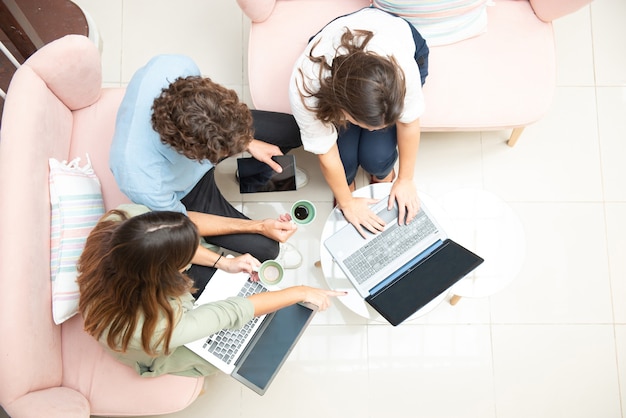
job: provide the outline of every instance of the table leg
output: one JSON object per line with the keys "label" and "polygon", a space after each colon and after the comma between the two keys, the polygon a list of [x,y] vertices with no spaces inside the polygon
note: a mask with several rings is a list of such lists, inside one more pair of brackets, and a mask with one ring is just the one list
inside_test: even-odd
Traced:
{"label": "table leg", "polygon": [[461,296],[457,295],[453,295],[450,300],[449,302],[452,306],[456,305],[461,298]]}
{"label": "table leg", "polygon": [[512,148],[516,144],[524,129],[524,127],[520,127],[518,128],[514,128],[509,139],[508,138],[507,145]]}

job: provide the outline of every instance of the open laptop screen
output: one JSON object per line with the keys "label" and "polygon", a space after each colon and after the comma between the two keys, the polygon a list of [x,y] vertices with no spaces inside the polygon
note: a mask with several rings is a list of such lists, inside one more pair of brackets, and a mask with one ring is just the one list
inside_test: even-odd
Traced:
{"label": "open laptop screen", "polygon": [[399,277],[385,288],[379,290],[365,299],[377,311],[394,326],[398,325],[454,284],[482,263],[483,259],[452,240],[447,239],[424,259],[416,263],[409,263],[409,268]]}
{"label": "open laptop screen", "polygon": [[250,344],[249,350],[240,359],[232,375],[246,385],[246,381],[257,388],[250,387],[258,393],[263,394],[290,353],[316,312],[315,308],[301,304],[295,304],[277,311],[262,331],[257,333],[257,340]]}

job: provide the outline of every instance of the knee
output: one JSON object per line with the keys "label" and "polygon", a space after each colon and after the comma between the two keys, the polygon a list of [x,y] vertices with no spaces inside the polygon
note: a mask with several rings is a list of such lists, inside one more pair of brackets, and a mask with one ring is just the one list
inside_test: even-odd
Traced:
{"label": "knee", "polygon": [[373,175],[378,176],[383,176],[389,173],[393,167],[398,157],[397,150],[394,149],[393,152],[384,154],[378,153],[375,154],[373,153],[363,157],[360,162],[364,170]]}
{"label": "knee", "polygon": [[268,239],[263,241],[262,245],[258,246],[253,256],[257,258],[261,262],[268,260],[272,260],[277,258],[280,250],[280,246],[278,242]]}

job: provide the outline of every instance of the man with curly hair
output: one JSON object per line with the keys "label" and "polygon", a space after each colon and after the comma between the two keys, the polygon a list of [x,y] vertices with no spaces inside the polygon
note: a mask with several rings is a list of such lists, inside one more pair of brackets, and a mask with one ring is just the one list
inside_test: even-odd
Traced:
{"label": "man with curly hair", "polygon": [[[301,145],[299,129],[292,115],[251,110],[239,100],[236,93],[202,76],[198,67],[190,58],[179,55],[160,55],[153,58],[132,77],[118,111],[115,133],[110,153],[110,167],[120,189],[135,203],[142,204],[154,211],[175,211],[187,214],[197,226],[201,235],[213,245],[199,245],[188,274],[194,279],[196,288],[202,290],[217,268],[234,273],[244,271],[250,273],[264,260],[277,258],[280,244],[293,235],[296,229],[287,213],[275,219],[251,220],[237,210],[223,197],[214,180],[214,167],[221,159],[246,151],[278,172],[281,166],[271,159]],[[242,254],[233,258],[225,258],[218,254],[215,245]]]}

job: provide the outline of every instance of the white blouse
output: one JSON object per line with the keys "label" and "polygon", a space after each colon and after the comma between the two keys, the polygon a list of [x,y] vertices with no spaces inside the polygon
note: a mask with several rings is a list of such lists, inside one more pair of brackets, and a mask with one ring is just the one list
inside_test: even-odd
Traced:
{"label": "white blouse", "polygon": [[306,97],[306,92],[302,87],[305,82],[308,89],[316,92],[319,88],[319,65],[312,62],[309,58],[311,48],[319,41],[314,50],[314,56],[324,56],[328,64],[332,63],[346,27],[352,30],[370,30],[374,35],[364,49],[374,52],[381,56],[392,56],[403,70],[406,82],[404,108],[399,121],[405,123],[412,122],[421,116],[424,110],[424,103],[419,68],[414,58],[415,52],[415,45],[409,23],[400,18],[374,8],[366,8],[359,11],[332,21],[319,32],[309,43],[294,65],[290,81],[289,93],[292,112],[300,128],[304,149],[315,154],[325,154],[337,140],[337,129],[331,124],[326,124],[317,119],[314,112],[307,110],[300,95],[301,90],[305,95],[305,102],[308,107],[315,108],[317,99],[312,97]]}

